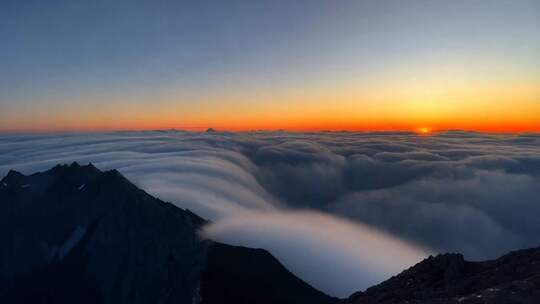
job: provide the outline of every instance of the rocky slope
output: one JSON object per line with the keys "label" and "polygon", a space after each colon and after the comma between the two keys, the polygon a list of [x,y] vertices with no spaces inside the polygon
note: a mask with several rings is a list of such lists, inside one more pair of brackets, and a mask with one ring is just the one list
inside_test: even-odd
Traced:
{"label": "rocky slope", "polygon": [[495,260],[476,262],[465,261],[461,254],[446,254],[430,257],[410,268],[382,283],[355,294],[343,303],[362,304],[431,303],[437,304],[464,303],[528,303],[532,304],[540,303],[540,247],[512,252]]}
{"label": "rocky slope", "polygon": [[278,303],[283,304],[308,303],[313,304],[323,304],[336,303],[338,299],[329,297],[311,287],[293,275],[286,269],[270,254],[264,250],[243,248],[214,243],[209,249],[208,262],[202,276],[201,294],[204,304],[224,304],[228,303],[243,304],[249,304],[253,303],[266,304]]}
{"label": "rocky slope", "polygon": [[[220,297],[212,296],[227,290],[230,297],[252,303],[255,294],[260,303],[326,303],[333,300],[295,277],[265,251],[235,247],[199,240],[198,229],[206,222],[196,215],[154,198],[136,187],[115,170],[103,172],[91,165],[82,166],[75,163],[69,166],[61,164],[48,171],[27,176],[11,170],[0,182],[0,283],[0,303],[223,303]],[[225,273],[219,273],[220,269],[234,265],[235,269]],[[274,292],[265,293],[269,282],[273,282]],[[243,282],[243,286],[231,284],[223,287],[223,282]],[[244,261],[258,261],[245,268]],[[281,295],[274,290],[287,290],[286,295]],[[245,290],[258,291],[251,294]]]}

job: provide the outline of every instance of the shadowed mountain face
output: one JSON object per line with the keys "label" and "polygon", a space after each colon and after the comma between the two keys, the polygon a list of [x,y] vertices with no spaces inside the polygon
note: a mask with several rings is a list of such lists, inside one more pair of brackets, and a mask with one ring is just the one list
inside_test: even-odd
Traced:
{"label": "shadowed mountain face", "polygon": [[264,250],[260,249],[252,249],[231,246],[215,243],[210,247],[208,255],[208,263],[203,274],[201,289],[202,304],[224,304],[229,303],[244,304],[253,303],[266,304],[277,303],[286,304],[303,303],[318,304],[335,303],[337,299],[328,297],[307,285],[302,281],[294,276],[277,261],[274,257]]}
{"label": "shadowed mountain face", "polygon": [[378,303],[382,304],[409,303],[508,303],[538,303],[540,296],[540,247],[512,252],[495,260],[476,262],[465,261],[461,254],[446,254],[430,257],[386,281],[361,292],[352,295],[345,303],[358,304]]}
{"label": "shadowed mountain face", "polygon": [[81,166],[75,163],[70,166],[57,166],[48,171],[27,176],[12,171],[3,179],[0,194],[1,222],[3,226],[0,233],[0,238],[3,245],[0,254],[1,279],[8,282],[1,286],[12,286],[21,293],[11,295],[15,298],[19,295],[45,299],[49,302],[59,302],[71,286],[101,299],[106,303],[146,303],[158,300],[162,302],[190,302],[197,287],[199,274],[204,262],[204,245],[197,237],[197,230],[205,221],[191,213],[155,199],[136,187],[116,171],[101,172],[91,165]]}
{"label": "shadowed mountain face", "polygon": [[[209,297],[224,289],[214,280],[201,283],[201,274],[215,273],[217,265],[227,264],[229,259],[239,268],[226,279],[245,283],[244,288],[232,291],[244,294],[246,289],[257,291],[262,303],[294,303],[294,299],[301,302],[328,303],[331,298],[315,290],[288,272],[266,251],[215,244],[207,255],[210,242],[199,240],[198,231],[206,221],[196,215],[154,198],[136,187],[115,170],[103,172],[91,165],[81,166],[75,163],[69,166],[57,166],[48,171],[27,176],[11,170],[0,183],[0,302],[5,303],[201,303],[221,303],[218,298]],[[264,294],[265,285],[272,281],[280,291],[282,281],[287,294],[280,297],[274,292]],[[239,261],[250,256],[262,266],[242,268]],[[231,294],[236,298],[249,300],[254,298]],[[199,291],[204,285],[202,298]]]}

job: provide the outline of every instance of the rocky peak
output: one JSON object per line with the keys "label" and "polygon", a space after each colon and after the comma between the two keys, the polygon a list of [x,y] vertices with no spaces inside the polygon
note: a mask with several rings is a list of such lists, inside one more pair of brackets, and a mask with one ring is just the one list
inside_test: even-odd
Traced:
{"label": "rocky peak", "polygon": [[26,178],[26,176],[19,172],[14,170],[10,170],[7,174],[1,181],[6,185],[8,185],[19,186],[25,182]]}
{"label": "rocky peak", "polygon": [[420,267],[424,271],[431,269],[434,271],[439,271],[443,273],[443,280],[448,281],[455,280],[463,277],[465,269],[465,262],[464,258],[462,254],[452,253],[446,253],[444,254],[440,254],[435,257],[431,256],[422,263],[415,266],[411,271],[419,271]]}

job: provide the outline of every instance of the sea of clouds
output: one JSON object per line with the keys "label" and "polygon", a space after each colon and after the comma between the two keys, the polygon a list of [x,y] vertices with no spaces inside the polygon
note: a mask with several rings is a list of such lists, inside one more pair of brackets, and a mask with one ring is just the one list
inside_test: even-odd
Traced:
{"label": "sea of clouds", "polygon": [[212,221],[201,234],[206,237],[227,243],[267,249],[291,271],[312,285],[332,295],[345,296],[386,279],[433,253],[444,252],[460,252],[470,259],[494,258],[506,251],[540,245],[540,134],[488,134],[458,131],[434,133],[429,136],[420,136],[413,133],[352,133],[342,132],[298,133],[279,132],[211,133],[172,131],[85,133],[31,135],[27,134],[0,134],[0,176],[14,169],[26,174],[46,170],[59,163],[93,163],[100,169],[117,169],[142,189],[162,199],[191,210]]}

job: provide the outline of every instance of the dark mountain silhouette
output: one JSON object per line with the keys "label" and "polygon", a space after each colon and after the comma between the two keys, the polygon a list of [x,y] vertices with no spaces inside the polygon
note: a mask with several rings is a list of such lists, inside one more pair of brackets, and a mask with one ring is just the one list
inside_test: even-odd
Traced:
{"label": "dark mountain silhouette", "polygon": [[[102,172],[91,165],[81,166],[74,162],[71,166],[59,165],[48,171],[27,176],[11,170],[0,183],[0,303],[222,303],[219,298],[210,296],[226,290],[219,277],[209,275],[219,270],[222,265],[236,265],[235,273],[229,272],[228,282],[242,282],[243,288],[229,284],[230,296],[248,302],[268,303],[290,303],[301,302],[328,303],[332,299],[295,277],[265,251],[224,245],[201,240],[197,232],[206,221],[194,214],[148,195],[126,179],[116,170]],[[252,264],[248,267],[240,263],[243,259],[256,261],[261,267]],[[268,282],[273,282],[274,292],[265,293]],[[284,295],[275,290],[287,290]]]}
{"label": "dark mountain silhouette", "polygon": [[210,247],[208,255],[208,262],[203,274],[201,289],[202,304],[220,304],[233,303],[240,304],[257,303],[264,304],[279,303],[283,304],[306,303],[316,304],[331,303],[336,303],[337,299],[329,297],[307,285],[288,271],[270,254],[266,250],[231,246],[215,243]]}
{"label": "dark mountain silhouette", "polygon": [[381,304],[412,303],[435,303],[439,304],[454,303],[495,303],[531,303],[540,303],[540,247],[512,252],[495,260],[479,262],[465,261],[461,254],[444,254],[428,258],[414,266],[378,285],[369,288],[364,292],[355,293],[343,303],[358,304],[377,303]]}

